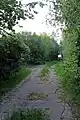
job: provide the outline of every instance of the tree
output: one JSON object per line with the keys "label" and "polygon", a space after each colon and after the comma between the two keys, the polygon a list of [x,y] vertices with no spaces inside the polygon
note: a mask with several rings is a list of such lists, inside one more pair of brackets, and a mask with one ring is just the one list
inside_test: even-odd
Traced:
{"label": "tree", "polygon": [[54,25],[54,22],[56,24],[57,23],[61,23],[65,22],[65,24],[66,26],[72,28],[70,27],[75,28],[73,27],[78,28],[80,27],[80,16],[79,18],[80,14],[80,1],[78,0],[51,0],[53,1],[49,0],[48,0],[50,3],[49,13],[48,16],[49,14],[49,19],[48,20],[50,24]]}
{"label": "tree", "polygon": [[63,0],[60,0],[60,7],[63,19],[64,19],[66,25],[71,28],[78,28],[80,24],[80,1],[78,0],[65,0],[67,1]]}
{"label": "tree", "polygon": [[45,53],[44,51],[45,55],[44,53],[45,59],[49,61],[50,60],[56,60],[58,56],[59,49],[59,45],[58,44],[54,39],[53,37],[49,36],[45,33],[43,34],[40,35],[40,36],[44,45],[44,49]]}
{"label": "tree", "polygon": [[0,34],[4,33],[6,30],[11,30],[12,31],[13,30],[13,26],[15,26],[18,22],[18,20],[22,19],[20,18],[25,19],[24,12],[23,8],[22,10],[22,5],[20,1],[14,0],[0,0]]}
{"label": "tree", "polygon": [[28,46],[24,43],[24,37],[22,40],[22,36],[20,34],[16,34],[14,35],[10,36],[12,35],[5,36],[0,38],[0,80],[3,79],[1,80],[5,80],[5,77],[9,75],[13,70],[17,70],[23,63],[24,65],[25,60],[27,61],[29,54],[30,51]]}
{"label": "tree", "polygon": [[[0,34],[3,34],[8,33],[9,29],[11,31],[15,31],[13,29],[13,25],[14,27],[17,23],[18,25],[19,20],[22,19],[24,20],[28,18],[33,19],[34,19],[34,13],[37,14],[39,13],[34,10],[34,9],[37,3],[38,5],[38,2],[33,2],[23,5],[22,4],[20,0],[19,1],[17,0],[0,0]],[[39,3],[42,8],[43,6],[45,5],[41,3],[41,2]],[[32,8],[32,12],[31,10]]]}

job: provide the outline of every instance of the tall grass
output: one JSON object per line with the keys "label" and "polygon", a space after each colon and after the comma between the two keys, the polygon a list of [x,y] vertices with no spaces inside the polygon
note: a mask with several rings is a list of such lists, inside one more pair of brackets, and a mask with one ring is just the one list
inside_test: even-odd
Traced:
{"label": "tall grass", "polygon": [[62,79],[64,79],[65,72],[63,64],[63,61],[59,62],[56,62],[54,66],[55,71],[58,76]]}
{"label": "tall grass", "polygon": [[7,80],[3,82],[0,83],[0,96],[2,96],[3,95],[11,89],[15,87],[17,86],[15,85],[17,85],[31,73],[31,70],[23,66],[21,67],[16,71],[11,73]]}
{"label": "tall grass", "polygon": [[63,91],[64,91],[64,94],[67,101],[72,101],[70,102],[75,103],[79,105],[80,105],[80,93],[79,96],[76,92],[76,89],[78,89],[78,87],[75,88],[76,84],[74,84],[74,77],[71,77],[75,75],[70,73],[72,72],[68,73],[70,72],[66,70],[68,69],[65,67],[65,62],[59,62],[57,63],[56,63],[54,68],[56,72],[57,75],[59,76]]}

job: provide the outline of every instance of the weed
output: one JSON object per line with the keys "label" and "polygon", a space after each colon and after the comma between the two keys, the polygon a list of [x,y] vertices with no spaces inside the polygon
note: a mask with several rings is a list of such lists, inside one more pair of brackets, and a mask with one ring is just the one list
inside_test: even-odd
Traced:
{"label": "weed", "polygon": [[33,92],[28,95],[28,100],[40,100],[45,99],[49,96],[48,95],[43,93],[39,93],[35,92],[36,93]]}
{"label": "weed", "polygon": [[50,120],[50,118],[48,114],[47,110],[37,109],[27,109],[26,111],[22,111],[16,112],[13,113],[10,119],[7,120]]}

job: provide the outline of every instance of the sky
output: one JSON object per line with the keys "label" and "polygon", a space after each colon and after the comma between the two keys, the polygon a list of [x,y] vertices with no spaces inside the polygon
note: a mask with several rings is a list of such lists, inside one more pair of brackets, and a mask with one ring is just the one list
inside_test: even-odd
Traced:
{"label": "sky", "polygon": [[[48,14],[49,10],[48,6],[44,6],[42,9],[39,5],[36,5],[35,10],[36,11],[38,12],[37,16],[35,13],[35,17],[34,20],[28,19],[24,20],[20,20],[19,25],[22,26],[24,26],[20,28],[17,24],[14,28],[16,32],[27,31],[32,32],[36,32],[38,34],[45,32],[48,34],[52,34],[53,30],[55,32],[55,36],[54,36],[56,40],[58,40],[59,43],[61,37],[61,33],[59,29],[58,34],[56,31],[59,26],[57,26],[57,28],[52,27],[54,26],[48,25],[46,23],[46,15]],[[26,3],[31,2],[34,0],[22,0],[22,4],[28,4]],[[37,1],[39,0],[35,0],[33,1]]]}

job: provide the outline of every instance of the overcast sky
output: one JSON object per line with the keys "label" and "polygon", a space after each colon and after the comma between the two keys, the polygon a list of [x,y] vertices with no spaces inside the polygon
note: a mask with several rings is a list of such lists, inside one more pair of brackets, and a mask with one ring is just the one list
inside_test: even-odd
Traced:
{"label": "overcast sky", "polygon": [[[17,26],[15,26],[15,28],[16,32],[25,31],[36,32],[38,34],[45,32],[49,34],[51,34],[53,31],[54,29],[56,35],[56,29],[59,27],[55,28],[49,25],[46,25],[45,18],[45,17],[48,13],[48,6],[44,6],[43,8],[39,7],[39,5],[37,5],[35,9],[35,10],[39,12],[36,16],[35,14],[35,19],[34,20],[28,19],[24,21],[25,20],[20,20],[19,24],[24,27],[22,28],[21,28]],[[32,2],[33,0],[22,0],[22,3],[25,4],[29,2]],[[59,30],[59,36],[58,34],[59,37],[55,39],[60,39],[61,35],[61,34]],[[36,1],[37,1],[39,0],[34,0]]]}

